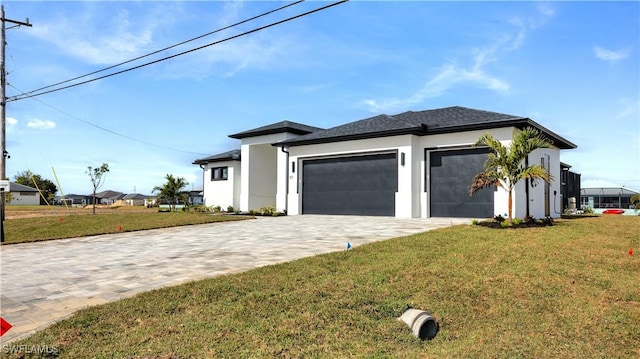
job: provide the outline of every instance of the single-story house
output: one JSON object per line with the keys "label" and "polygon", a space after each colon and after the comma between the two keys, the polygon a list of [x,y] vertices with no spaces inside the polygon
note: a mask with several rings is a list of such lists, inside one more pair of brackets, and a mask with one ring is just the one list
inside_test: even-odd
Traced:
{"label": "single-story house", "polygon": [[527,163],[543,165],[555,179],[551,184],[520,182],[516,187],[513,199],[514,216],[522,218],[528,214],[537,218],[561,216],[563,208],[560,175],[560,150],[577,148],[573,143],[528,118],[456,106],[416,112],[409,111],[394,115],[379,115],[328,129],[323,129],[289,121],[283,121],[228,136],[240,140],[240,148],[193,161],[203,169],[205,206],[238,207],[242,212],[271,206],[290,215],[312,214],[365,215],[392,216],[406,218],[449,217],[487,218],[507,212],[507,193],[500,188],[484,189],[472,196],[468,194],[473,176],[482,171],[489,148],[472,146],[481,136],[488,132],[506,145],[511,141],[513,133],[526,127],[535,127],[554,144],[552,148],[536,150],[528,156]]}
{"label": "single-story house", "polygon": [[188,201],[189,205],[195,206],[198,205],[202,205],[204,204],[203,197],[203,191],[201,190],[192,190],[190,191],[189,192]]}
{"label": "single-story house", "polygon": [[40,205],[40,198],[39,191],[35,188],[12,182],[10,182],[9,187],[10,201],[7,203],[10,205]]}
{"label": "single-story house", "polygon": [[[107,205],[112,205],[119,200],[124,198],[125,194],[121,192],[109,190],[104,190],[106,191],[99,192],[95,194],[96,204]],[[92,194],[88,196],[89,200],[88,204],[93,204],[93,196]]]}
{"label": "single-story house", "polygon": [[623,187],[600,187],[596,188],[581,188],[580,203],[581,208],[587,207],[593,209],[597,213],[601,213],[607,209],[626,209],[625,213],[634,213],[634,205],[630,202],[631,197],[635,196],[640,194],[639,192]]}
{"label": "single-story house", "polygon": [[54,205],[65,205],[65,201],[67,206],[78,205],[85,205],[91,202],[90,196],[85,195],[69,194],[62,196],[55,196],[53,202]]}
{"label": "single-story house", "polygon": [[123,202],[130,206],[148,206],[153,204],[155,199],[155,196],[153,196],[145,195],[137,193],[134,193],[130,194],[126,194],[122,199]]}

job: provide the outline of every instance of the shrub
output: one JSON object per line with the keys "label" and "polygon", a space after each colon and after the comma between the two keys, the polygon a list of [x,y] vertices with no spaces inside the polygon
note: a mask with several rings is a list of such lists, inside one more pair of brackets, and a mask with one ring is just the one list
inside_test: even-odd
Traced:
{"label": "shrub", "polygon": [[520,225],[523,221],[522,219],[518,218],[514,218],[512,221],[513,224],[516,225]]}
{"label": "shrub", "polygon": [[524,221],[527,224],[535,224],[536,222],[536,218],[530,215],[526,215],[528,216],[525,216]]}
{"label": "shrub", "polygon": [[546,226],[552,226],[554,225],[554,221],[553,218],[549,217],[545,217],[541,222]]}
{"label": "shrub", "polygon": [[504,221],[504,220],[500,222],[499,222],[501,227],[503,228],[507,228],[511,226],[511,225],[508,221]]}
{"label": "shrub", "polygon": [[234,207],[232,206],[228,206],[226,211],[229,213],[231,213],[235,212]]}
{"label": "shrub", "polygon": [[197,205],[193,207],[196,212],[208,212],[209,210],[210,209],[203,205]]}
{"label": "shrub", "polygon": [[260,215],[267,216],[271,216],[276,212],[274,207],[272,206],[267,206],[259,209],[258,212]]}
{"label": "shrub", "polygon": [[478,225],[479,223],[480,222],[476,219],[473,219],[471,223],[473,225]]}
{"label": "shrub", "polygon": [[594,213],[594,210],[591,208],[587,206],[583,206],[585,207],[582,207],[582,210],[584,214],[590,214]]}
{"label": "shrub", "polygon": [[503,223],[505,220],[505,218],[501,215],[496,215],[494,218],[495,221],[499,223]]}
{"label": "shrub", "polygon": [[211,209],[212,211],[218,213],[216,212],[221,212],[222,209],[220,205],[216,205],[218,206],[213,206]]}

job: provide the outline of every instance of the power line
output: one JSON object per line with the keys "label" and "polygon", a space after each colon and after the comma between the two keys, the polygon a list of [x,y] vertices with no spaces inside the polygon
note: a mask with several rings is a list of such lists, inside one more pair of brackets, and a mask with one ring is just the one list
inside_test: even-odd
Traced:
{"label": "power line", "polygon": [[331,4],[320,7],[288,18],[263,26],[220,40],[189,50],[176,54],[136,66],[88,80],[73,84],[42,92],[36,93],[33,91],[16,96],[7,99],[7,102],[20,100],[29,97],[34,97],[46,94],[63,90],[106,78],[124,73],[144,67],[164,61],[193,52],[215,45],[259,31],[309,15],[349,1],[350,0],[342,0]]}
{"label": "power line", "polygon": [[[206,156],[207,154],[200,153],[183,150],[178,149],[149,142],[142,140],[123,134],[117,132],[85,120],[81,118],[53,106],[38,99],[33,96],[29,96],[27,97],[39,103],[71,118],[90,126],[97,128],[101,130],[120,137],[136,142],[151,146],[182,153]],[[21,93],[24,94],[21,90],[10,84],[7,84],[16,90]]]}
{"label": "power line", "polygon": [[261,14],[235,23],[210,32],[204,34],[178,43],[152,52],[111,66],[79,76],[73,78],[36,89],[29,92],[29,94],[70,82],[108,70],[112,69],[119,66],[136,61],[185,44],[205,37],[217,33],[234,27],[259,18],[276,12],[306,1],[304,0],[299,0],[297,1]]}

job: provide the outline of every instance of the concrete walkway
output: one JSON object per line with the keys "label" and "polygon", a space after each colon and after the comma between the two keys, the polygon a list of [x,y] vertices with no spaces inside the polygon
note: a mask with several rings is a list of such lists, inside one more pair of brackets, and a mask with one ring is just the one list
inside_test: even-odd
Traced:
{"label": "concrete walkway", "polygon": [[272,218],[263,217],[253,220],[181,227],[4,246],[0,247],[0,315],[14,327],[0,339],[0,345],[28,336],[38,330],[42,329],[82,308],[132,296],[140,292],[190,281],[249,269],[329,252],[344,250],[348,241],[355,246],[375,241],[463,223],[471,223],[468,219],[453,218],[425,219],[400,219],[384,217],[324,216],[304,215]]}

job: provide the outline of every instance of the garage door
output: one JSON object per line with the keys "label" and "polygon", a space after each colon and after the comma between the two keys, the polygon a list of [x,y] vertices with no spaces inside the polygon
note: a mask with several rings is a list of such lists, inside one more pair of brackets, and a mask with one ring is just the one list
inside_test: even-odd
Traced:
{"label": "garage door", "polygon": [[374,216],[395,216],[395,193],[397,192],[398,182],[397,153],[386,153],[382,154],[309,160],[303,161],[302,206],[303,214],[369,215]]}
{"label": "garage door", "polygon": [[463,150],[439,151],[429,152],[430,166],[430,217],[455,217],[488,218],[494,216],[494,189],[488,188],[476,192],[473,196],[469,196],[469,190],[474,176],[483,170],[483,165],[487,158],[488,149],[467,149]]}

